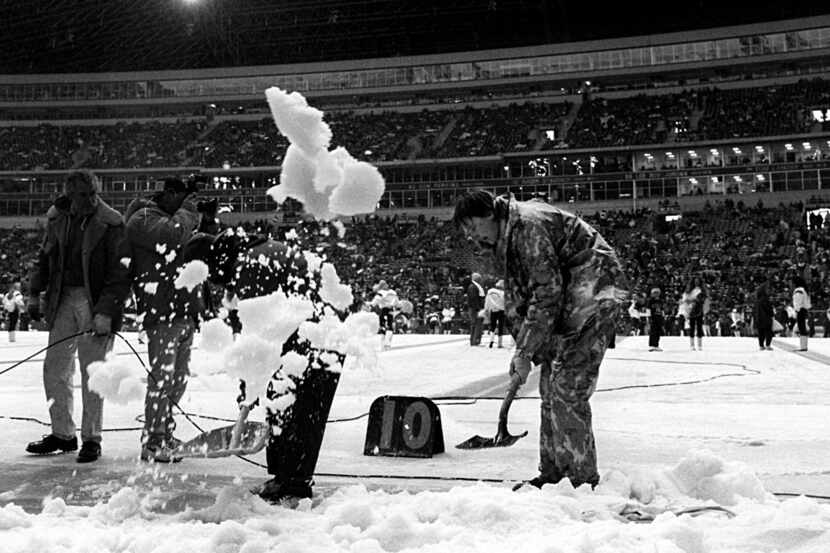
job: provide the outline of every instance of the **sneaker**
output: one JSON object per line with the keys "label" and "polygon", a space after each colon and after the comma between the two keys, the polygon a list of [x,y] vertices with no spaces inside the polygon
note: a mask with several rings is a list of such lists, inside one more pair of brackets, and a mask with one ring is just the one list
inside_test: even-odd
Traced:
{"label": "sneaker", "polygon": [[769,351],[773,351],[773,348],[770,346],[766,346],[766,348],[765,349]]}
{"label": "sneaker", "polygon": [[77,463],[87,463],[95,461],[101,456],[101,447],[100,443],[93,441],[84,441],[76,459]]}
{"label": "sneaker", "polygon": [[251,491],[266,501],[273,504],[280,503],[286,500],[308,498],[312,498],[312,489],[310,481],[296,480],[281,481],[275,477],[261,485]]}
{"label": "sneaker", "polygon": [[146,444],[142,447],[140,457],[142,461],[160,463],[177,463],[181,461],[183,457],[173,454],[173,448],[164,445]]}
{"label": "sneaker", "polygon": [[696,349],[694,345],[693,345],[690,347],[691,351],[696,351]]}
{"label": "sneaker", "polygon": [[41,440],[29,443],[26,448],[26,452],[37,455],[44,455],[59,452],[63,453],[78,450],[77,437],[73,437],[69,439],[62,439],[52,434],[43,436]]}

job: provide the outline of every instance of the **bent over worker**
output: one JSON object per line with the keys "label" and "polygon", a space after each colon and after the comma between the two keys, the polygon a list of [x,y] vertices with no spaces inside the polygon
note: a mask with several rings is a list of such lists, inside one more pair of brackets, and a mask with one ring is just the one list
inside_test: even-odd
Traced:
{"label": "bent over worker", "polygon": [[539,475],[528,482],[537,487],[568,477],[575,487],[587,483],[594,486],[599,482],[596,451],[589,400],[596,387],[599,367],[613,333],[620,304],[627,299],[627,282],[616,254],[598,232],[578,216],[539,201],[520,202],[513,198],[495,197],[487,191],[477,190],[462,196],[455,206],[454,221],[483,248],[493,250],[496,268],[505,281],[505,309],[517,347],[510,363],[510,373],[525,382],[532,363],[541,364],[540,383],[541,406]]}

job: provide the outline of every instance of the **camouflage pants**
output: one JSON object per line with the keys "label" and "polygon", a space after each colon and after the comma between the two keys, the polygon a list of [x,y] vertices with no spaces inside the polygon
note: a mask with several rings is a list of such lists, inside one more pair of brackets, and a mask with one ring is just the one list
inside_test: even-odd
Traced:
{"label": "camouflage pants", "polygon": [[599,368],[614,329],[614,313],[609,313],[572,335],[562,336],[555,360],[542,363],[540,377],[541,414],[540,437],[540,474],[551,482],[556,482],[567,476],[575,487],[585,483],[596,485],[599,481],[595,441],[592,429],[592,413],[589,400],[596,387]]}

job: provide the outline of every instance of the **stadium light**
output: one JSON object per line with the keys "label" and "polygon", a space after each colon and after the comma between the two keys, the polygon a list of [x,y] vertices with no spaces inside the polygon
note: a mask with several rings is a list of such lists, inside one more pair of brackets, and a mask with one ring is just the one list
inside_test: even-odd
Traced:
{"label": "stadium light", "polygon": [[790,143],[786,143],[785,145],[785,149],[789,151],[791,151],[794,149],[792,144]]}
{"label": "stadium light", "polygon": [[809,150],[811,149],[811,145],[810,142],[803,142],[802,145],[805,150]]}

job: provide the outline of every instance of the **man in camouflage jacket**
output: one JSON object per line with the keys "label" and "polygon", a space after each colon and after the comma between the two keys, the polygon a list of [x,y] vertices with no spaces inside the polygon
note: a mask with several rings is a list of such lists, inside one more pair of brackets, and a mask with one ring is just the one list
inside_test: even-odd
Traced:
{"label": "man in camouflage jacket", "polygon": [[488,192],[479,190],[464,195],[456,205],[454,219],[474,241],[494,252],[496,269],[505,281],[505,309],[517,345],[510,367],[511,378],[526,382],[532,362],[540,365],[541,424],[540,431],[540,474],[529,482],[538,487],[568,477],[575,487],[585,483],[595,486],[599,479],[589,400],[596,387],[599,367],[614,330],[620,304],[627,299],[627,282],[615,252],[594,228],[575,215],[539,201],[522,202],[495,197]]}

